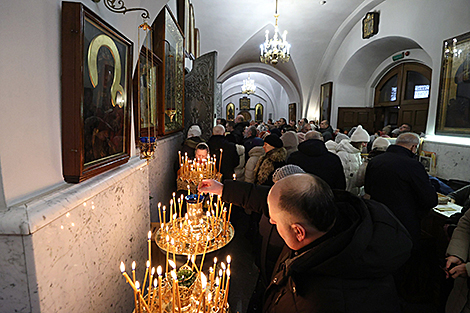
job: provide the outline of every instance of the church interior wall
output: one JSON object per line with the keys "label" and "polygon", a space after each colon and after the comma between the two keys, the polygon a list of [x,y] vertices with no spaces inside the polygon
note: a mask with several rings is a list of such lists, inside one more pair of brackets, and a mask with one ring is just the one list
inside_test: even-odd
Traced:
{"label": "church interior wall", "polygon": [[[407,50],[411,51],[409,58],[403,61],[418,61],[432,68],[432,77],[429,108],[426,135],[434,135],[434,130],[436,119],[443,41],[469,31],[468,23],[462,22],[470,19],[470,11],[460,9],[468,6],[468,1],[462,0],[454,0],[443,2],[436,0],[423,2],[419,1],[411,2],[403,0],[397,1],[384,1],[372,10],[380,12],[379,34],[367,40],[361,38],[362,18],[354,26],[343,41],[335,55],[331,64],[324,76],[326,81],[333,81],[332,125],[336,125],[338,107],[348,106],[373,107],[373,90],[386,68],[395,65],[391,58],[394,54]],[[438,171],[437,175],[446,178],[454,178],[469,180],[470,174],[467,168],[468,163],[457,156],[449,160],[448,155],[468,155],[468,146],[470,146],[470,139],[463,139],[459,145],[449,144],[435,135],[433,142],[425,143],[424,148],[428,151],[433,151],[437,153]],[[360,82],[365,81],[365,86],[358,85],[353,76],[341,77],[350,73],[343,71],[354,57],[356,62],[361,62],[365,69],[371,68],[370,77],[356,77]],[[402,37],[401,46],[398,40],[399,49],[391,47],[384,51],[384,45],[379,45],[373,50],[369,50],[358,58],[357,52],[375,41],[381,41],[397,36]],[[385,57],[374,59],[377,54]],[[308,112],[313,112],[315,108],[311,107]]]}

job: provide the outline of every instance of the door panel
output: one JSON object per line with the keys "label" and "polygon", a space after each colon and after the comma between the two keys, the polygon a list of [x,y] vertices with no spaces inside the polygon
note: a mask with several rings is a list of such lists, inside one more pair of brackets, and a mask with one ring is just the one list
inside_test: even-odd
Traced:
{"label": "door panel", "polygon": [[338,108],[338,116],[337,127],[344,130],[348,130],[355,126],[360,125],[370,133],[372,133],[374,126],[374,108],[352,107],[347,107],[345,108]]}

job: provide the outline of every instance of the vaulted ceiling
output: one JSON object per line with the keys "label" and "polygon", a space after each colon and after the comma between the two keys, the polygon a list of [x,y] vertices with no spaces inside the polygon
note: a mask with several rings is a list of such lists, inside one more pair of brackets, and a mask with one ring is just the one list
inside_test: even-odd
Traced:
{"label": "vaulted ceiling", "polygon": [[366,12],[385,0],[327,0],[323,5],[317,0],[278,0],[279,26],[280,32],[288,31],[287,40],[292,45],[291,52],[291,59],[289,63],[279,64],[275,67],[262,64],[259,60],[260,49],[259,45],[264,41],[266,29],[270,31],[270,38],[273,34],[275,20],[274,15],[276,0],[259,0],[255,1],[241,0],[192,0],[195,9],[196,27],[200,29],[201,39],[201,53],[209,52],[214,50],[218,52],[218,69],[219,81],[224,81],[234,75],[245,72],[260,72],[271,76],[280,82],[286,90],[293,89],[292,94],[297,93],[298,99],[293,100],[308,106],[311,100],[312,91],[315,86],[321,83],[323,73],[331,61],[334,53],[350,30],[353,25],[360,21]]}

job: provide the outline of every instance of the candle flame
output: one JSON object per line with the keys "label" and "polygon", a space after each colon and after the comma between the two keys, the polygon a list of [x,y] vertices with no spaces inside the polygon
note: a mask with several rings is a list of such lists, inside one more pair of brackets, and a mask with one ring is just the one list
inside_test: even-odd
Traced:
{"label": "candle flame", "polygon": [[214,257],[214,264],[218,263],[217,262],[217,257]]}
{"label": "candle flame", "polygon": [[166,206],[164,204],[163,209],[164,213],[166,210]]}
{"label": "candle flame", "polygon": [[161,206],[161,202],[158,203],[158,207],[160,210]]}
{"label": "candle flame", "polygon": [[181,198],[177,198],[179,199],[177,200],[179,205],[181,202]]}
{"label": "candle flame", "polygon": [[227,273],[226,271],[227,275],[227,277],[230,277],[231,273],[230,269],[227,269]]}
{"label": "candle flame", "polygon": [[207,218],[208,217],[210,217],[210,212],[208,210],[206,213]]}
{"label": "candle flame", "polygon": [[177,276],[176,271],[171,271],[171,275],[174,280],[176,281],[177,280]]}
{"label": "candle flame", "polygon": [[231,257],[229,254],[226,259],[228,264],[232,263],[231,262]]}
{"label": "candle flame", "polygon": [[214,271],[212,267],[210,267],[209,270],[210,274],[211,273]]}
{"label": "candle flame", "polygon": [[157,273],[160,277],[162,274],[162,268],[163,267],[159,266],[157,268]]}
{"label": "candle flame", "polygon": [[176,193],[174,192],[173,191],[172,196],[175,197]]}
{"label": "candle flame", "polygon": [[170,240],[169,235],[166,235],[166,238],[167,244]]}
{"label": "candle flame", "polygon": [[153,284],[154,284],[154,288],[157,288],[158,284],[158,281],[155,277]]}
{"label": "candle flame", "polygon": [[121,260],[120,269],[123,274],[125,271],[125,266],[123,262]]}
{"label": "candle flame", "polygon": [[140,283],[137,281],[136,280],[135,286],[138,291],[140,288]]}
{"label": "candle flame", "polygon": [[148,233],[148,240],[152,240],[151,239],[152,232],[150,230]]}
{"label": "candle flame", "polygon": [[215,283],[217,287],[218,285],[219,287],[220,282],[219,277],[216,277]]}
{"label": "candle flame", "polygon": [[132,269],[134,272],[136,267],[136,263],[134,260],[132,263]]}
{"label": "candle flame", "polygon": [[173,218],[175,221],[177,217],[177,213],[173,214]]}
{"label": "candle flame", "polygon": [[173,199],[170,199],[170,206],[174,205],[173,204]]}
{"label": "candle flame", "polygon": [[224,271],[226,270],[226,266],[224,262],[221,262],[221,266]]}
{"label": "candle flame", "polygon": [[205,274],[201,272],[201,283],[203,291],[205,288],[206,290],[207,282],[207,278]]}
{"label": "candle flame", "polygon": [[222,269],[220,269],[219,272],[219,276],[222,277],[223,273]]}
{"label": "candle flame", "polygon": [[147,260],[146,264],[147,270],[150,266],[150,262],[151,261]]}
{"label": "candle flame", "polygon": [[155,267],[152,267],[151,273],[152,277],[155,273]]}
{"label": "candle flame", "polygon": [[176,269],[176,264],[172,261],[174,260],[168,260],[169,265],[174,269]]}

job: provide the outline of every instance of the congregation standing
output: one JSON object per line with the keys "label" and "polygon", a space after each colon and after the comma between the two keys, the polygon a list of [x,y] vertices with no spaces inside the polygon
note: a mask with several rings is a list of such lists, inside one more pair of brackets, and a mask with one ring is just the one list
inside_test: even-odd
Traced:
{"label": "congregation standing", "polygon": [[[224,201],[235,204],[258,217],[255,222],[262,226],[255,230],[260,233],[264,244],[258,251],[261,271],[257,289],[267,290],[264,296],[257,299],[265,312],[280,312],[292,305],[296,306],[296,312],[362,312],[355,301],[341,303],[336,309],[326,307],[337,299],[327,292],[334,293],[332,281],[347,286],[338,297],[342,299],[353,295],[359,299],[364,296],[361,292],[375,294],[374,285],[382,286],[383,290],[377,296],[389,297],[389,301],[362,304],[365,311],[376,312],[400,312],[399,301],[406,301],[415,291],[412,286],[402,287],[404,283],[409,284],[410,280],[404,277],[405,271],[423,261],[420,238],[420,221],[437,203],[437,194],[422,164],[415,159],[420,140],[418,135],[411,132],[411,125],[406,123],[395,129],[388,125],[374,134],[370,134],[359,124],[347,132],[339,129],[334,130],[328,121],[309,121],[304,118],[297,122],[283,118],[274,122],[270,119],[266,122],[245,121],[243,115],[238,115],[233,122],[218,119],[206,146],[211,154],[216,154],[218,163],[223,149],[220,167],[223,176],[220,184],[215,187],[215,183],[200,183],[200,191],[219,194]],[[313,220],[305,220],[303,224],[312,226],[322,236],[299,246],[289,241],[289,235],[281,232],[279,225],[284,223],[283,218],[289,218],[275,209],[281,203],[295,211],[285,200],[290,197],[299,207],[306,206],[305,211],[312,210],[309,203],[295,202],[293,196],[302,199],[310,192],[308,188],[317,188],[329,196],[331,207],[342,208],[346,206],[336,218],[320,230]],[[358,240],[343,234],[356,213],[359,220],[352,223],[368,223],[363,235],[364,247],[353,246],[359,251],[369,245],[388,246],[389,251],[373,255],[378,259],[365,262],[374,269],[363,271],[336,258],[332,264],[352,270],[363,276],[355,279],[367,279],[371,286],[354,286],[352,292],[345,280],[351,273],[330,271],[326,265],[331,253],[325,245],[334,243],[337,235],[347,241]],[[458,277],[466,276],[465,265],[470,255],[470,240],[465,239],[463,251],[455,238],[450,247],[447,267],[448,275]],[[198,125],[192,125],[183,148],[187,149],[197,144],[201,135]],[[290,178],[290,187],[285,179],[275,193],[273,187],[280,178],[294,174],[315,176]],[[295,296],[300,297],[293,302],[279,299],[286,293],[285,288],[293,288]],[[456,236],[461,239],[466,230],[469,213],[465,215]],[[288,273],[286,267],[297,263],[307,277],[299,277],[295,269]],[[314,265],[309,262],[322,255],[327,258]],[[295,261],[299,255],[308,254],[307,261]],[[310,201],[319,201],[320,194],[311,195]],[[377,228],[380,223],[388,225],[378,234]],[[465,307],[468,298],[460,296],[460,300]],[[341,255],[347,252],[339,250],[334,253]],[[469,291],[465,284],[459,290]],[[384,262],[381,267],[372,262]],[[459,271],[450,269],[456,264]],[[237,180],[231,180],[235,172]],[[298,185],[299,191],[291,188]],[[342,214],[347,214],[347,223]],[[299,216],[306,216],[299,210]],[[393,245],[389,240],[397,240]],[[296,288],[302,289],[296,294]],[[291,194],[285,194],[287,189]]]}

